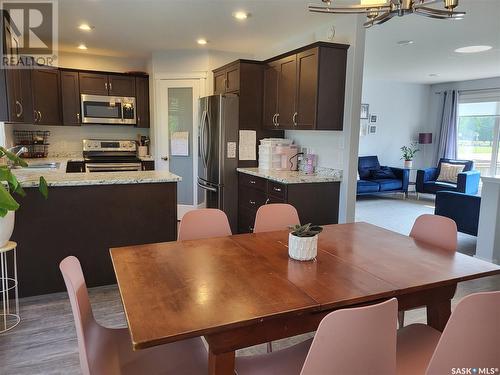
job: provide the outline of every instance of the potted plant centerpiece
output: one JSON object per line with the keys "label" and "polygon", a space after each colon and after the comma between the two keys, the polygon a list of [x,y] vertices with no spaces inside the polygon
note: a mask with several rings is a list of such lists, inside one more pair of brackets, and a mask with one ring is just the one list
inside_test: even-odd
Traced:
{"label": "potted plant centerpiece", "polygon": [[319,226],[314,226],[310,223],[305,225],[297,225],[290,228],[288,248],[290,258],[301,261],[307,261],[315,259],[317,255],[317,251],[318,235],[322,232],[323,228]]}
{"label": "potted plant centerpiece", "polygon": [[404,160],[404,168],[409,169],[411,169],[413,164],[413,160],[414,158],[416,153],[420,151],[416,146],[416,145],[417,144],[413,143],[409,145],[411,146],[406,146],[406,145],[401,147],[402,154],[402,158],[400,159]]}
{"label": "potted plant centerpiece", "polygon": [[[15,193],[20,196],[24,196],[26,194],[17,179],[11,170],[14,167],[26,167],[28,166],[26,162],[16,155],[2,147],[0,147],[0,160],[4,162],[0,166],[0,247],[2,247],[9,241],[14,229],[15,217],[15,212],[20,206],[18,202],[13,198],[12,193]],[[48,193],[48,189],[46,181],[43,177],[40,177],[39,184],[39,190],[43,197],[47,200]],[[6,161],[10,161],[10,163],[5,162]]]}

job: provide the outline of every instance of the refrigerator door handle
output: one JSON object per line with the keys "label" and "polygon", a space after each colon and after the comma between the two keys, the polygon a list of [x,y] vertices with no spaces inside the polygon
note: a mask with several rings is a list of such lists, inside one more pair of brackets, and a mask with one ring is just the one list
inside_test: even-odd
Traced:
{"label": "refrigerator door handle", "polygon": [[205,129],[207,116],[207,112],[205,109],[202,114],[201,124],[200,129],[200,147],[201,157],[203,161],[205,168],[207,167],[206,157],[205,148]]}
{"label": "refrigerator door handle", "polygon": [[211,128],[210,117],[207,112],[206,121],[208,137],[208,146],[206,152],[206,161],[205,161],[207,168],[210,161],[211,149],[212,138],[211,140],[212,135]]}
{"label": "refrigerator door handle", "polygon": [[200,188],[214,192],[217,192],[217,189],[213,187],[208,186],[204,184],[202,184],[198,179],[197,183]]}

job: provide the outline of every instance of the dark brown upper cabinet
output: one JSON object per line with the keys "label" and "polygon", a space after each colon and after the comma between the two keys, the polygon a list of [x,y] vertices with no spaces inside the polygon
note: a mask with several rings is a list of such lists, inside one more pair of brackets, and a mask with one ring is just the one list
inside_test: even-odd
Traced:
{"label": "dark brown upper cabinet", "polygon": [[136,108],[137,120],[137,128],[150,128],[149,107],[149,81],[148,77],[135,77]]}
{"label": "dark brown upper cabinet", "polygon": [[214,71],[214,94],[237,93],[240,89],[240,61],[227,65]]}
{"label": "dark brown upper cabinet", "polygon": [[108,85],[109,95],[114,96],[134,97],[136,94],[136,82],[135,77],[131,76],[121,75],[109,75],[108,80]]}
{"label": "dark brown upper cabinet", "polygon": [[60,73],[61,87],[62,113],[63,125],[76,126],[81,125],[81,113],[79,81],[79,76],[78,71],[68,71],[62,70]]}
{"label": "dark brown upper cabinet", "polygon": [[264,74],[263,117],[263,127],[270,129],[304,129],[327,130],[342,130],[344,106],[347,53],[348,45],[318,42],[267,61]]}
{"label": "dark brown upper cabinet", "polygon": [[40,68],[31,70],[31,77],[33,101],[33,121],[36,124],[51,125],[62,125],[61,97],[60,74],[59,69],[45,68]]}
{"label": "dark brown upper cabinet", "polygon": [[84,72],[80,72],[79,74],[80,94],[99,95],[108,95],[108,74],[103,74]]}

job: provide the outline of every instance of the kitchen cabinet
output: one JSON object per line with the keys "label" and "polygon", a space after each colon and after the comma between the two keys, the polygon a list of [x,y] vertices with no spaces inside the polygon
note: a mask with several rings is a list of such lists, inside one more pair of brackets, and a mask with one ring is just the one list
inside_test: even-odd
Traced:
{"label": "kitchen cabinet", "polygon": [[259,207],[265,204],[280,203],[288,203],[292,205],[297,209],[302,224],[311,223],[319,225],[337,224],[338,220],[340,187],[340,182],[329,182],[307,183],[286,184],[239,172],[239,179],[238,204],[238,229],[239,233],[249,233],[253,231],[256,213]]}
{"label": "kitchen cabinet", "polygon": [[79,82],[79,75],[77,71],[68,71],[62,70],[60,73],[61,86],[62,112],[63,125],[77,126],[81,124],[81,112]]}
{"label": "kitchen cabinet", "polygon": [[104,74],[85,72],[80,72],[79,74],[80,94],[99,95],[108,95],[108,75]]}
{"label": "kitchen cabinet", "polygon": [[108,87],[110,96],[114,96],[135,97],[136,95],[136,82],[135,77],[126,75],[108,75]]}
{"label": "kitchen cabinet", "polygon": [[263,126],[269,129],[292,129],[343,130],[343,119],[345,92],[345,82],[348,46],[341,44],[318,42],[267,61],[264,69]]}
{"label": "kitchen cabinet", "polygon": [[135,77],[136,107],[136,118],[137,122],[136,126],[139,128],[149,128],[150,126],[149,105],[150,107],[149,98],[149,77]]}
{"label": "kitchen cabinet", "polygon": [[214,71],[214,94],[235,93],[239,91],[240,87],[240,61],[225,66]]}
{"label": "kitchen cabinet", "polygon": [[48,68],[39,68],[31,70],[31,77],[33,104],[33,118],[35,124],[52,125],[62,125],[61,96],[60,73],[58,69]]}

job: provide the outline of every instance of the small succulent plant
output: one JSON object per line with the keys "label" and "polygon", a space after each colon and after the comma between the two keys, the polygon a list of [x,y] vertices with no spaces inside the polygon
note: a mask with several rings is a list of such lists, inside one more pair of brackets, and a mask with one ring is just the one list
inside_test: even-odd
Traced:
{"label": "small succulent plant", "polygon": [[307,223],[309,224],[291,226],[290,228],[292,236],[293,235],[299,237],[313,237],[318,234],[322,232],[323,228],[319,226],[314,226],[310,223]]}

